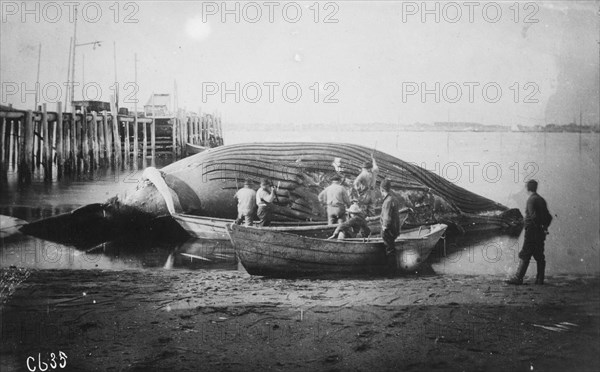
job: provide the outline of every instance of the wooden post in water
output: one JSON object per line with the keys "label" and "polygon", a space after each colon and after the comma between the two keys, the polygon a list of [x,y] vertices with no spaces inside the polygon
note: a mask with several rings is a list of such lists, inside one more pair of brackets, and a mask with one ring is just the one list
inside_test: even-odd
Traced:
{"label": "wooden post in water", "polygon": [[198,135],[197,142],[198,144],[202,145],[202,115],[200,114],[199,113],[196,120],[197,122],[197,137]]}
{"label": "wooden post in water", "polygon": [[178,109],[178,123],[179,127],[180,139],[179,156],[181,157],[185,156],[184,154],[185,150],[185,146],[187,135],[187,125],[182,115],[182,111]]}
{"label": "wooden post in water", "polygon": [[111,167],[113,163],[112,158],[112,153],[113,149],[112,142],[112,133],[111,128],[108,123],[108,115],[107,111],[102,111],[102,124],[104,132],[104,139],[106,154],[106,158],[107,166]]}
{"label": "wooden post in water", "polygon": [[43,135],[43,131],[41,125],[41,121],[37,121],[35,117],[36,112],[34,110],[33,115],[33,124],[32,133],[34,137],[33,148],[31,156],[32,156],[34,166],[39,167],[41,163],[43,154],[42,139]]}
{"label": "wooden post in water", "polygon": [[[64,133],[63,142],[63,149],[64,157],[63,161],[64,165],[63,174],[70,174],[71,172],[72,151],[71,144],[71,137],[73,134],[71,127],[71,122],[68,118],[70,117],[64,113],[62,114],[63,120]],[[67,118],[66,122],[64,119],[65,115]]]}
{"label": "wooden post in water", "polygon": [[129,123],[128,121],[124,121],[125,130],[124,134],[125,138],[124,140],[125,152],[125,158],[124,160],[125,164],[129,164],[130,160],[130,138]]}
{"label": "wooden post in water", "polygon": [[91,116],[91,142],[92,146],[93,166],[94,170],[98,169],[100,161],[99,140],[99,134],[97,117],[97,113],[94,111],[92,111]]}
{"label": "wooden post in water", "polygon": [[17,151],[17,145],[18,125],[18,121],[13,120],[9,120],[6,122],[10,123],[9,154],[9,166],[10,164],[14,170],[16,165]]}
{"label": "wooden post in water", "polygon": [[31,184],[32,168],[33,136],[33,114],[31,110],[27,110],[24,120],[20,121],[21,125],[20,132],[19,156],[18,177],[19,183],[26,184]]}
{"label": "wooden post in water", "polygon": [[[9,135],[7,144],[8,146],[8,156],[7,160],[8,166],[14,169],[16,165],[17,151],[17,142],[18,120],[10,119],[6,118],[6,122],[9,126],[7,127],[8,135]],[[23,121],[23,118],[19,119]]]}
{"label": "wooden post in water", "polygon": [[12,163],[13,169],[18,169],[20,149],[20,144],[21,146],[20,140],[22,136],[21,127],[20,121],[21,122],[25,120],[24,116],[17,120],[14,120],[11,129],[13,133],[12,141],[13,145],[13,156]]}
{"label": "wooden post in water", "polygon": [[89,135],[90,130],[89,126],[87,122],[87,116],[85,111],[80,115],[80,119],[82,131],[81,137],[82,147],[83,161],[84,167],[83,165],[84,172],[88,172],[90,169],[90,165],[91,161],[89,141],[90,133]]}
{"label": "wooden post in water", "polygon": [[177,119],[176,117],[172,117],[169,121],[169,122],[172,127],[172,160],[174,161],[176,160],[177,148]]}
{"label": "wooden post in water", "polygon": [[111,99],[110,105],[111,109],[111,122],[113,138],[114,148],[114,153],[115,165],[118,169],[120,167],[122,156],[121,147],[121,143],[119,130],[118,115],[115,101],[115,97],[111,95],[110,99]]}
{"label": "wooden post in water", "polygon": [[185,115],[185,119],[186,125],[188,129],[188,137],[187,142],[190,142],[188,143],[193,144],[194,132],[193,124],[191,115],[189,115],[186,111]]}
{"label": "wooden post in water", "polygon": [[56,130],[56,142],[57,164],[57,179],[61,180],[64,166],[64,148],[63,144],[64,132],[63,123],[62,106],[62,102],[57,102],[57,107]]}
{"label": "wooden post in water", "polygon": [[197,136],[197,140],[195,141],[199,144],[201,144],[201,133],[202,117],[200,113],[196,118],[197,132],[196,130]]}
{"label": "wooden post in water", "polygon": [[106,164],[106,150],[105,135],[104,122],[103,118],[100,113],[96,113],[97,124],[98,132],[98,138],[99,156],[100,166],[105,168]]}
{"label": "wooden post in water", "polygon": [[6,171],[9,169],[12,149],[11,139],[12,125],[12,120],[8,118],[3,118],[3,123],[5,128],[4,131],[5,141],[4,139],[3,148],[4,160],[6,165],[5,169]]}
{"label": "wooden post in water", "polygon": [[71,131],[72,129],[71,138],[71,150],[73,154],[71,168],[72,166],[72,173],[77,174],[80,170],[79,164],[80,152],[80,144],[81,130],[77,123],[77,118],[75,113],[71,113]]}
{"label": "wooden post in water", "polygon": [[151,124],[151,151],[151,152],[152,163],[154,167],[154,164],[156,153],[156,120],[157,119],[153,118]]}
{"label": "wooden post in water", "polygon": [[42,106],[41,127],[43,135],[43,141],[44,147],[43,151],[44,181],[52,181],[52,148],[51,144],[49,123],[48,119],[47,106],[45,102]]}
{"label": "wooden post in water", "polygon": [[194,117],[190,114],[190,115],[188,118],[190,130],[190,141],[188,141],[192,144],[195,144],[196,140],[196,128],[195,121]]}
{"label": "wooden post in water", "polygon": [[143,139],[142,158],[145,159],[146,159],[147,155],[147,131],[147,122],[144,120],[142,120],[143,128]]}
{"label": "wooden post in water", "polygon": [[80,155],[77,151],[77,124],[75,120],[75,114],[71,113],[66,114],[69,116],[69,128],[71,132],[71,136],[69,138],[69,142],[71,147],[71,151],[69,154],[70,158],[69,165],[69,173],[73,174],[77,173],[77,157]]}
{"label": "wooden post in water", "polygon": [[0,164],[0,178],[5,178],[5,173],[7,173],[7,157],[8,159],[7,152],[7,143],[6,138],[7,126],[9,122],[6,118],[0,117],[0,124],[1,128],[0,133],[0,157],[1,155]]}
{"label": "wooden post in water", "polygon": [[155,99],[155,94],[153,91],[152,96],[152,120],[150,124],[151,125],[150,132],[151,130],[150,136],[151,134],[151,152],[152,164],[154,167],[156,144],[155,138],[156,124],[156,120]]}
{"label": "wooden post in water", "polygon": [[133,134],[134,138],[133,139],[133,158],[136,163],[139,155],[139,124],[140,124],[138,120],[137,113],[134,117],[134,121]]}

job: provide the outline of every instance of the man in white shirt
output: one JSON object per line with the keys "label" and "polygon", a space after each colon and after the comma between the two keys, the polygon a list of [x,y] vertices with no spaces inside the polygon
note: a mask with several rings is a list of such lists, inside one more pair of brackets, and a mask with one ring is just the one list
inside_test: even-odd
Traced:
{"label": "man in white shirt", "polygon": [[258,220],[256,225],[261,227],[264,226],[269,226],[271,221],[271,204],[275,196],[275,190],[270,186],[271,182],[267,179],[263,179],[261,182],[261,187],[257,190],[256,195],[256,203],[258,207],[257,214]]}
{"label": "man in white shirt", "polygon": [[319,201],[327,207],[328,224],[332,225],[341,222],[345,222],[346,207],[350,204],[350,200],[346,190],[341,184],[341,177],[336,174],[331,178],[332,184],[324,189],[318,196]]}
{"label": "man in white shirt", "polygon": [[354,181],[354,190],[356,198],[360,207],[366,212],[367,216],[374,216],[374,204],[375,200],[374,190],[379,169],[373,156],[372,161],[367,161],[363,163],[361,172]]}
{"label": "man in white shirt", "polygon": [[256,192],[251,187],[251,180],[246,179],[244,183],[244,187],[236,192],[235,197],[238,201],[237,207],[238,211],[238,215],[235,223],[239,225],[245,220],[245,226],[250,226],[252,223],[256,206]]}

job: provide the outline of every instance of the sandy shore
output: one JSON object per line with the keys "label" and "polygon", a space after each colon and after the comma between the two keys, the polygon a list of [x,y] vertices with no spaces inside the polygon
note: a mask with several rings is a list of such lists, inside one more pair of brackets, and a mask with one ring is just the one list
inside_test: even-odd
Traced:
{"label": "sandy shore", "polygon": [[218,370],[255,371],[439,370],[597,371],[600,367],[600,278],[551,276],[545,286],[526,285],[518,287],[504,285],[501,277],[443,275],[396,278],[306,279],[290,280],[257,278],[238,271],[100,271],[34,270],[24,274],[13,269],[2,269],[3,287],[12,279],[13,292],[2,291],[2,325],[1,370],[27,370],[27,357],[49,362],[53,352],[58,362],[67,360],[66,370],[134,371],[157,370]]}

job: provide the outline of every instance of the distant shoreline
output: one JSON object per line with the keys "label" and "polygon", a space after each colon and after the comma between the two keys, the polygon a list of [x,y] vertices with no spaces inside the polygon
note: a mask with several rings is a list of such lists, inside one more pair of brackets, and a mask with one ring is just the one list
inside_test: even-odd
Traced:
{"label": "distant shoreline", "polygon": [[374,128],[369,125],[358,127],[343,128],[336,125],[333,126],[324,124],[320,125],[311,124],[307,125],[281,124],[252,124],[244,125],[226,124],[224,130],[247,131],[269,131],[273,130],[291,132],[311,130],[316,131],[332,131],[359,132],[394,132],[392,133],[407,132],[440,133],[541,133],[564,134],[593,134],[591,133],[600,134],[600,128],[583,130],[538,130],[530,129],[532,130],[488,129],[465,130],[463,129],[452,129],[446,128],[442,129],[430,128],[425,129],[415,128]]}

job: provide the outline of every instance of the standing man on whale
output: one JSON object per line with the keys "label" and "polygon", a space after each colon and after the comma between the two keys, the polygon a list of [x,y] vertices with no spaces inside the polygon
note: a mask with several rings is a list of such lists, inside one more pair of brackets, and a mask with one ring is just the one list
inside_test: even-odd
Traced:
{"label": "standing man on whale", "polygon": [[361,173],[355,178],[353,185],[353,191],[360,207],[363,209],[367,217],[375,215],[374,206],[375,199],[374,190],[379,169],[375,161],[374,157],[369,161],[365,161],[362,165]]}

